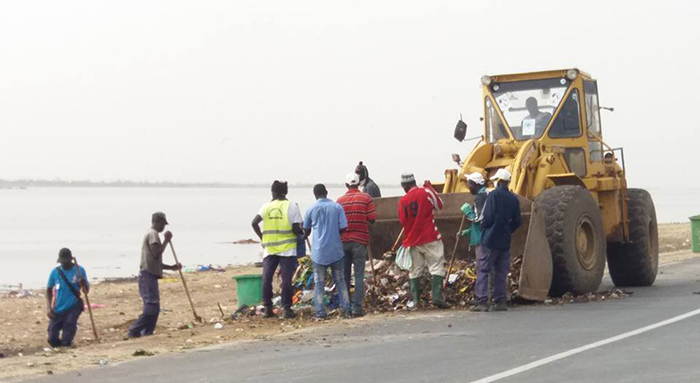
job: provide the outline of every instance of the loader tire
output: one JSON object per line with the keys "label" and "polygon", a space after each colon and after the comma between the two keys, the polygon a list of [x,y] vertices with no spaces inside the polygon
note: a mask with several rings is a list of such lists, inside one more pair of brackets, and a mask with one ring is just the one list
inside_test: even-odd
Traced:
{"label": "loader tire", "polygon": [[608,266],[613,283],[617,286],[649,286],[653,284],[657,275],[659,250],[658,229],[655,208],[651,195],[645,190],[639,189],[627,189],[630,243],[609,243],[608,248]]}
{"label": "loader tire", "polygon": [[596,291],[600,285],[604,272],[606,256],[606,244],[601,212],[595,200],[588,190],[578,186],[567,186],[554,187],[543,192],[535,201],[537,206],[544,215],[547,239],[551,250],[553,265],[552,283],[550,288],[549,295],[558,297],[568,292],[576,294],[582,294]]}

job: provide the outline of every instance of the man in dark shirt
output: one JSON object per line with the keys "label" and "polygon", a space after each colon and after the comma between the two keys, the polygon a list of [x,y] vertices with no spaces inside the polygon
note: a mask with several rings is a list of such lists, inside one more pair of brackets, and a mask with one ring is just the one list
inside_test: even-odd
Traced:
{"label": "man in dark shirt", "polygon": [[521,224],[521,216],[518,198],[508,190],[508,185],[511,175],[506,169],[499,169],[491,179],[495,184],[495,190],[489,193],[485,203],[482,222],[483,234],[477,254],[477,279],[475,287],[475,293],[477,305],[471,308],[472,311],[485,312],[490,310],[488,303],[489,281],[489,274],[493,268],[495,274],[493,298],[494,302],[493,311],[506,311],[506,279],[510,266],[510,247],[511,237]]}
{"label": "man in dark shirt", "polygon": [[369,177],[369,173],[367,168],[361,160],[355,170],[355,173],[359,175],[360,179],[360,184],[362,187],[361,191],[370,195],[374,199],[381,198],[381,192],[377,184]]}

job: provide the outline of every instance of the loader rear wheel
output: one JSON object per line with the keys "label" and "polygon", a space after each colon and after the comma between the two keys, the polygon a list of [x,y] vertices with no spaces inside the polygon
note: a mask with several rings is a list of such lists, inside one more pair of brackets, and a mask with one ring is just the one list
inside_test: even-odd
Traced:
{"label": "loader rear wheel", "polygon": [[544,213],[547,239],[552,253],[553,269],[552,284],[549,291],[550,296],[560,296],[568,292],[579,294],[595,292],[601,283],[605,265],[606,245],[601,213],[594,199],[588,190],[578,186],[559,186],[549,189],[542,193],[536,200],[537,207]]}
{"label": "loader rear wheel", "polygon": [[646,190],[638,189],[627,189],[630,243],[612,243],[608,245],[608,264],[612,280],[616,286],[649,286],[654,283],[658,269],[658,229],[654,204],[650,194]]}

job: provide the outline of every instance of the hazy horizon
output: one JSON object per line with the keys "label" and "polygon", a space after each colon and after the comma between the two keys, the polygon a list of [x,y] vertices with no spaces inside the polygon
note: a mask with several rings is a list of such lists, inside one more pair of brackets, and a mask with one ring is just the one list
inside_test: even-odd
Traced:
{"label": "hazy horizon", "polygon": [[211,183],[265,183],[283,178],[295,184],[340,183],[361,159],[379,184],[396,184],[402,172],[414,172],[419,179],[442,180],[444,169],[456,167],[449,154],[467,155],[474,143],[459,144],[452,137],[452,130],[461,113],[469,126],[468,138],[482,134],[483,111],[479,79],[482,75],[578,67],[598,79],[601,105],[615,108],[615,112],[602,111],[603,138],[613,147],[624,146],[630,187],[648,187],[664,183],[693,188],[700,184],[681,164],[694,159],[696,129],[680,109],[694,98],[700,76],[694,67],[697,58],[695,24],[700,13],[698,4],[678,1],[654,2],[569,2],[565,1],[419,2],[399,1],[377,2],[259,2],[129,1],[111,2],[38,0],[0,3],[0,123],[5,137],[0,143],[0,179],[50,179],[108,181]]}

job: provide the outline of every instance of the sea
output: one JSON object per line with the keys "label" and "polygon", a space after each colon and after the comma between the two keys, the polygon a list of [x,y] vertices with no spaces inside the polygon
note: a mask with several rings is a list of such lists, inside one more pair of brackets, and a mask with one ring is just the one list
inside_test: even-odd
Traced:
{"label": "sea", "polygon": [[[22,283],[24,288],[40,288],[45,285],[50,271],[55,266],[58,252],[62,247],[69,247],[80,264],[86,268],[90,279],[134,276],[138,273],[142,240],[150,225],[151,214],[156,211],[166,211],[173,236],[173,244],[180,261],[188,269],[195,269],[200,265],[231,265],[248,264],[262,260],[262,249],[259,244],[235,245],[231,242],[248,239],[257,239],[250,224],[262,205],[270,199],[269,188],[204,188],[84,187],[39,187],[24,189],[0,189],[0,287],[17,286]],[[688,222],[688,217],[700,214],[700,189],[668,189],[649,189],[654,198],[659,222]],[[292,187],[287,197],[304,211],[315,201],[310,187],[300,188]],[[397,196],[404,193],[400,188],[382,188],[383,196]],[[334,199],[345,193],[343,188],[330,188],[329,197]],[[164,257],[165,263],[174,263],[169,249]]]}

